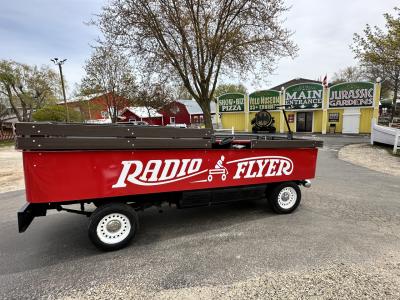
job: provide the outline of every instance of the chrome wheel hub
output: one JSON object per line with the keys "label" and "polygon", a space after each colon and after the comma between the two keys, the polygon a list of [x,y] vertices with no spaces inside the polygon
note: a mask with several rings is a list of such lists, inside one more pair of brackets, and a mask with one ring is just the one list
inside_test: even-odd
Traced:
{"label": "chrome wheel hub", "polygon": [[118,231],[121,227],[121,222],[117,220],[112,220],[107,223],[106,227],[109,232],[114,233]]}
{"label": "chrome wheel hub", "polygon": [[117,213],[113,213],[105,216],[101,219],[97,226],[96,230],[98,238],[104,243],[109,244],[116,244],[122,241],[127,238],[131,231],[131,223],[127,217],[123,214]]}
{"label": "chrome wheel hub", "polygon": [[296,203],[297,199],[297,194],[296,190],[292,187],[285,187],[279,192],[278,197],[278,203],[281,208],[285,209],[289,209],[293,207]]}
{"label": "chrome wheel hub", "polygon": [[289,193],[285,192],[284,194],[283,192],[282,199],[284,202],[285,202],[289,200],[290,198],[290,197]]}

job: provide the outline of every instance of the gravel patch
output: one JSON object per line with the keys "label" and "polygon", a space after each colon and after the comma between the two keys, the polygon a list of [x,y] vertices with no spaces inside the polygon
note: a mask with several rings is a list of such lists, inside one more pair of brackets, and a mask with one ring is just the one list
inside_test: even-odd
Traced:
{"label": "gravel patch", "polygon": [[400,299],[400,262],[397,263],[388,263],[377,266],[370,266],[348,265],[341,263],[322,268],[293,272],[270,272],[257,277],[227,285],[205,286],[155,291],[148,290],[150,287],[140,287],[132,285],[111,282],[102,286],[77,293],[72,296],[63,297],[63,299],[159,299],[167,300],[171,299]]}
{"label": "gravel patch", "polygon": [[0,147],[0,193],[6,192],[13,191],[25,188],[24,183],[23,167],[22,158],[22,152],[15,150],[13,146],[8,147]]}
{"label": "gravel patch", "polygon": [[367,144],[354,144],[345,146],[340,150],[338,155],[339,159],[364,167],[368,168],[372,170],[395,176],[400,176],[400,156],[395,156],[390,154],[387,149],[378,146],[374,146]]}

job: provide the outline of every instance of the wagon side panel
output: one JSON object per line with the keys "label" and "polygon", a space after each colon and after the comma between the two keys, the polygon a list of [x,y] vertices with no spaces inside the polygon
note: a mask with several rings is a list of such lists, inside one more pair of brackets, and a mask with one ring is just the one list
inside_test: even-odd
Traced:
{"label": "wagon side panel", "polygon": [[28,151],[23,152],[27,195],[28,202],[36,203],[60,202],[133,195],[215,188],[229,186],[252,185],[283,181],[311,179],[315,177],[315,173],[317,154],[317,148],[300,148],[298,149],[260,149],[224,150],[220,149],[190,150],[148,150],[126,151],[50,151],[46,152]]}

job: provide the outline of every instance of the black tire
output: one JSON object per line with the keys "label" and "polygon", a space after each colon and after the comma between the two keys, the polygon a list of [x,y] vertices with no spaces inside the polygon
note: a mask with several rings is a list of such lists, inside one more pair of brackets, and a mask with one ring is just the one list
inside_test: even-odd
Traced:
{"label": "black tire", "polygon": [[[267,195],[268,201],[271,207],[276,213],[281,214],[287,214],[292,212],[299,206],[301,199],[301,192],[299,187],[296,183],[292,182],[284,182],[273,186],[269,189],[267,189]],[[287,191],[280,194],[285,188]],[[289,199],[286,198],[289,197]]]}
{"label": "black tire", "polygon": [[91,214],[88,229],[88,235],[93,244],[100,249],[106,251],[111,251],[120,249],[129,244],[134,237],[139,226],[138,217],[134,209],[128,205],[123,203],[109,203],[100,206]]}

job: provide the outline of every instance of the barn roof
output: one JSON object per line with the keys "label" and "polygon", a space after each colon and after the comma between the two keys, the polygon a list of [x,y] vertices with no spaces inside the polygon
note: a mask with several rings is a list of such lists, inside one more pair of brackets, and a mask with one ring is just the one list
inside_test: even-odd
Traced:
{"label": "barn roof", "polygon": [[[73,98],[67,99],[67,103],[82,102],[88,101],[93,99],[104,95],[104,93],[92,93],[94,94],[86,95],[80,95]],[[64,100],[61,100],[57,101],[57,104],[63,104],[64,102]]]}
{"label": "barn roof", "polygon": [[[180,99],[176,101],[184,105],[188,111],[190,115],[201,114],[203,114],[203,112],[201,108],[197,102],[193,100],[190,100]],[[216,106],[214,101],[211,101],[210,107],[212,115],[213,114],[216,112]]]}
{"label": "barn roof", "polygon": [[[127,110],[128,110],[134,114],[138,117],[141,118],[158,117],[162,117],[162,115],[158,113],[155,109],[151,108],[148,110],[146,107],[142,106],[140,107],[127,107],[123,110],[121,114]],[[150,112],[150,117],[149,114],[149,110]]]}

